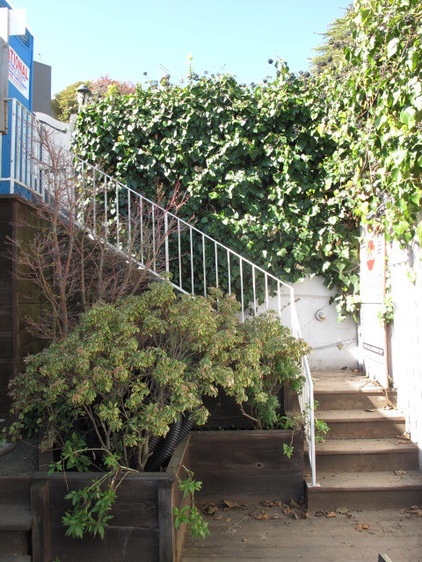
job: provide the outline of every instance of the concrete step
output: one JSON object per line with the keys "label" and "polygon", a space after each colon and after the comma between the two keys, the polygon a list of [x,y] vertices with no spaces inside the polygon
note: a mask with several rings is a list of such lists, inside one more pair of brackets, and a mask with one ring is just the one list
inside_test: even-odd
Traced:
{"label": "concrete step", "polygon": [[371,380],[360,372],[350,370],[345,371],[318,371],[313,373],[315,398],[321,410],[352,409],[357,409],[394,407],[396,403],[396,396],[394,391],[388,391],[384,389],[376,382]]}
{"label": "concrete step", "polygon": [[309,510],[333,510],[344,507],[351,510],[392,508],[396,509],[407,508],[412,505],[422,505],[422,473],[416,470],[409,471],[399,470],[395,471],[348,473],[319,472],[317,478],[319,486],[311,487],[307,481],[306,491]]}
{"label": "concrete step", "polygon": [[394,403],[382,390],[371,390],[358,392],[351,390],[341,391],[329,390],[327,391],[316,391],[314,397],[318,405],[318,410],[347,410],[358,409],[362,410],[369,409],[381,409],[394,407]]}
{"label": "concrete step", "polygon": [[418,451],[418,446],[408,440],[395,438],[386,438],[384,439],[329,439],[322,443],[317,443],[316,448],[317,471],[348,472],[369,472],[403,470],[418,470],[419,466]]}
{"label": "concrete step", "polygon": [[330,430],[325,437],[327,440],[332,439],[366,439],[389,438],[403,435],[405,430],[405,421],[401,413],[393,409],[384,409],[380,410],[371,408],[367,410],[331,410],[317,411],[317,418],[326,422]]}
{"label": "concrete step", "polygon": [[3,555],[14,556],[27,555],[30,551],[30,545],[31,541],[30,534],[32,526],[32,515],[30,506],[1,504],[0,507],[0,553]]}

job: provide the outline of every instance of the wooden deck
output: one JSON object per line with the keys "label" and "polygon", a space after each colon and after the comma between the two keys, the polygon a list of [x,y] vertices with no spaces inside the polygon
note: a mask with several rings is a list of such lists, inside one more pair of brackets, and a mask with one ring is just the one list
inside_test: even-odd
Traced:
{"label": "wooden deck", "polygon": [[303,518],[305,514],[297,509],[288,510],[286,506],[280,507],[276,505],[272,507],[268,505],[257,504],[242,507],[220,508],[213,514],[205,516],[212,534],[204,540],[187,538],[182,562],[203,562],[211,560],[218,562],[251,562],[266,561],[289,562],[297,560],[313,562],[377,562],[379,553],[386,553],[393,562],[422,562],[422,509],[408,508],[400,510],[360,511],[349,512],[345,507],[333,512],[312,513]]}

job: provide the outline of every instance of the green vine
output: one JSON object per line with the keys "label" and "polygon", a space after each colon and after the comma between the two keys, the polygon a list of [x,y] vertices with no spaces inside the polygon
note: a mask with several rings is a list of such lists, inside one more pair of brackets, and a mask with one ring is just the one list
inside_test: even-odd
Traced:
{"label": "green vine", "polygon": [[241,85],[231,75],[198,77],[192,70],[188,84],[139,87],[135,94],[124,96],[113,93],[89,107],[80,115],[75,140],[75,148],[79,155],[102,167],[148,197],[157,183],[163,185],[169,196],[177,180],[190,194],[190,200],[183,210],[186,219],[194,216],[199,227],[218,240],[229,241],[232,248],[287,281],[295,281],[309,274],[322,274],[328,287],[336,289],[339,308],[351,313],[358,308],[359,224],[363,221],[405,244],[413,239],[422,197],[421,175],[422,171],[422,7],[419,0],[356,0],[345,16],[342,32],[346,37],[344,55],[337,64],[313,76],[291,74],[283,60],[275,61],[275,77],[259,85]]}
{"label": "green vine", "polygon": [[195,502],[195,493],[201,489],[203,483],[193,479],[194,473],[184,466],[182,467],[186,473],[186,479],[179,479],[179,489],[182,491],[183,499],[190,498],[190,505],[184,506],[180,508],[174,507],[173,511],[175,520],[175,528],[176,530],[180,528],[182,524],[186,524],[189,531],[193,537],[205,538],[209,533],[208,524],[203,518]]}
{"label": "green vine", "polygon": [[90,106],[80,115],[75,140],[75,148],[79,155],[116,176],[129,186],[152,198],[156,184],[162,184],[169,198],[176,182],[191,195],[182,210],[185,218],[194,217],[198,227],[219,241],[228,241],[232,248],[287,281],[295,281],[309,274],[321,273],[329,287],[337,289],[341,295],[353,294],[358,278],[358,225],[351,212],[351,204],[338,193],[338,186],[328,181],[324,163],[336,148],[331,135],[320,127],[326,112],[324,101],[314,89],[314,79],[292,75],[283,61],[275,61],[276,76],[273,81],[253,87],[239,84],[233,76],[199,77],[182,86],[174,85],[162,89],[152,85],[129,96],[111,95]]}

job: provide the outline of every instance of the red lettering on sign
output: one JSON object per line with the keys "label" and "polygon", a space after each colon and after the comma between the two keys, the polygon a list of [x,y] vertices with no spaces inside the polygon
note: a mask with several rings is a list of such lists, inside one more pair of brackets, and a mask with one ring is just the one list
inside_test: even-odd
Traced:
{"label": "red lettering on sign", "polygon": [[374,266],[375,260],[375,244],[373,240],[369,240],[367,244],[366,250],[367,254],[367,261],[366,259],[367,266],[369,271],[372,271]]}

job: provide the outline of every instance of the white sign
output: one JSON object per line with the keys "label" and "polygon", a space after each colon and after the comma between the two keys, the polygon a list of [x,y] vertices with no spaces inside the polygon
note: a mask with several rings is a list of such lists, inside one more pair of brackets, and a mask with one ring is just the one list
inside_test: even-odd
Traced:
{"label": "white sign", "polygon": [[14,50],[14,49],[9,46],[9,80],[26,99],[29,99],[29,91],[30,71],[29,67],[28,67]]}
{"label": "white sign", "polygon": [[384,387],[388,387],[388,364],[386,330],[384,324],[379,318],[379,314],[384,304],[385,294],[385,242],[383,236],[366,233],[365,237],[360,249],[360,278],[362,303],[361,308],[361,322],[363,357],[366,372],[370,378],[375,379]]}

